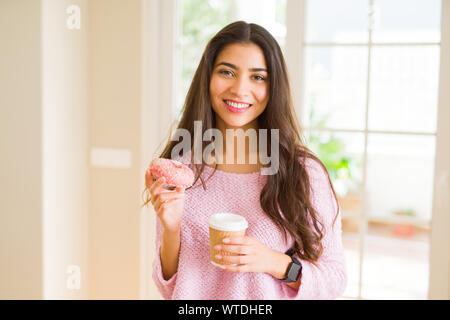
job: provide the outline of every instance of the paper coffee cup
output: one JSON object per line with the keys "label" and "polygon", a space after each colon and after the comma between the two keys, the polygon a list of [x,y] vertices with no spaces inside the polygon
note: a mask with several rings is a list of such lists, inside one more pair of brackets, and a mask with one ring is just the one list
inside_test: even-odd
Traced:
{"label": "paper coffee cup", "polygon": [[[208,221],[209,225],[210,251],[210,259],[212,264],[218,266],[222,265],[227,263],[220,260],[216,260],[215,255],[219,254],[223,256],[238,255],[240,254],[234,254],[220,250],[215,250],[214,247],[219,244],[223,244],[222,239],[232,236],[244,236],[248,225],[246,219],[242,216],[236,214],[230,213],[216,213],[211,216]],[[230,265],[236,265],[235,263]]]}

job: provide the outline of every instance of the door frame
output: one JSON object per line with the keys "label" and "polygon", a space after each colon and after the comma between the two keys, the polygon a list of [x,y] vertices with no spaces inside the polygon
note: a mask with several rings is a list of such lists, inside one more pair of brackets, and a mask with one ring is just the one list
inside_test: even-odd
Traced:
{"label": "door frame", "polygon": [[441,37],[440,62],[440,71],[436,144],[433,207],[431,225],[429,279],[429,299],[450,299],[450,90],[448,90],[450,83],[450,62],[448,58],[450,57],[450,0],[442,0]]}
{"label": "door frame", "polygon": [[[175,67],[176,51],[175,40],[177,36],[177,9],[178,1],[156,0],[141,0],[142,14],[142,60],[141,133],[141,151],[142,156],[140,160],[141,176],[141,185],[145,186],[145,178],[144,173],[151,160],[159,155],[168,137],[170,128],[174,120],[173,112],[176,99],[175,91],[176,87]],[[156,214],[151,206],[141,209],[140,230],[140,299],[162,299],[152,279],[152,262],[156,253],[155,245],[156,227]],[[138,200],[141,204],[141,193]]]}

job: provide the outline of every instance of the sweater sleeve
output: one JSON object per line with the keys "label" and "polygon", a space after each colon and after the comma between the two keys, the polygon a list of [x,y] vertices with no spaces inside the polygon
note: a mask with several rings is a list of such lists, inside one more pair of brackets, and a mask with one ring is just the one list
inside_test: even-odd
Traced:
{"label": "sweater sleeve", "polygon": [[345,289],[347,282],[347,278],[342,240],[341,217],[340,209],[337,218],[336,215],[338,205],[331,189],[327,174],[319,164],[309,158],[306,162],[311,183],[312,195],[312,204],[316,210],[325,229],[322,241],[323,249],[323,253],[316,263],[317,267],[310,262],[299,259],[302,265],[302,272],[300,286],[298,291],[288,287],[291,299],[323,299],[335,299],[341,296]]}
{"label": "sweater sleeve", "polygon": [[178,271],[169,279],[165,280],[162,273],[162,269],[160,255],[162,228],[160,222],[158,218],[156,218],[156,237],[155,241],[156,245],[156,253],[155,257],[153,261],[153,268],[152,277],[156,286],[164,299],[168,300],[172,298],[173,292],[175,287]]}

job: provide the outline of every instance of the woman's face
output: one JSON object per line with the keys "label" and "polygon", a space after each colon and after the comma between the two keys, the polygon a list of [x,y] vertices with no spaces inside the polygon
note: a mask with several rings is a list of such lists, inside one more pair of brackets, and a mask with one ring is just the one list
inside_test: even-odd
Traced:
{"label": "woman's face", "polygon": [[257,128],[257,118],[266,108],[269,97],[269,83],[266,63],[263,52],[256,44],[231,44],[222,49],[218,55],[214,64],[209,89],[213,109],[216,113],[216,122],[217,128],[222,129],[230,128],[233,129],[241,128],[245,130],[249,128]]}

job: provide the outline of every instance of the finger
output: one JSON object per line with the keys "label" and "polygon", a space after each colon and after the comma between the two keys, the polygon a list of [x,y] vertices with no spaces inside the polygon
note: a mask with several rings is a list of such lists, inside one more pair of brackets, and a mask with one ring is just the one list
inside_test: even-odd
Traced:
{"label": "finger", "polygon": [[226,244],[243,245],[247,245],[251,243],[251,239],[247,236],[230,236],[232,237],[227,237],[222,240],[222,242]]}
{"label": "finger", "polygon": [[154,208],[155,210],[159,215],[161,210],[164,206],[165,204],[165,202],[162,202],[159,198],[155,201]]}
{"label": "finger", "polygon": [[159,216],[163,215],[164,211],[172,205],[175,205],[176,203],[181,201],[183,199],[173,199],[166,202],[162,203],[161,204],[158,209],[159,210],[156,210],[158,216]]}
{"label": "finger", "polygon": [[223,256],[219,254],[220,255],[216,255],[215,258],[222,261],[226,264],[246,264],[250,262],[250,257],[246,255],[232,256],[223,255]]}
{"label": "finger", "polygon": [[245,265],[230,266],[232,265],[222,265],[220,266],[223,270],[232,272],[237,273],[251,272],[249,265],[243,264]]}
{"label": "finger", "polygon": [[184,192],[185,190],[185,188],[183,187],[176,186],[169,184],[164,184],[162,187],[162,189],[170,192]]}
{"label": "finger", "polygon": [[180,186],[177,186],[175,190],[177,191],[175,192],[184,192],[185,190],[185,188]]}
{"label": "finger", "polygon": [[243,245],[218,245],[214,247],[216,248],[214,249],[232,253],[239,254],[247,255],[248,254],[251,252],[250,247]]}
{"label": "finger", "polygon": [[180,193],[173,191],[161,191],[155,198],[155,200],[159,199],[162,201],[164,201],[179,197],[180,198],[185,196],[185,194],[180,192]]}
{"label": "finger", "polygon": [[153,184],[153,179],[152,177],[150,168],[149,167],[146,171],[145,176],[145,180],[146,188],[149,189],[150,189],[152,184]]}
{"label": "finger", "polygon": [[165,183],[165,177],[161,177],[159,178],[155,181],[152,180],[152,183],[149,190],[151,191],[149,192],[154,192],[156,188],[160,187],[161,186]]}
{"label": "finger", "polygon": [[160,195],[163,194],[184,194],[184,190],[182,191],[178,191],[175,189],[168,189],[163,186],[165,185],[161,186],[159,190],[156,194],[155,198]]}
{"label": "finger", "polygon": [[161,206],[162,205],[166,203],[170,203],[174,200],[180,200],[184,198],[184,195],[182,194],[174,194],[172,193],[167,195],[165,194],[159,194],[156,198],[154,205],[155,211],[159,211],[159,210]]}
{"label": "finger", "polygon": [[[165,187],[168,186],[168,185],[164,183],[166,181],[164,180],[165,181],[160,185],[158,190],[154,192],[155,196],[154,195],[154,200],[156,200],[156,197],[161,194],[184,194],[186,188],[182,187],[169,188]],[[166,179],[163,176],[161,179],[163,178]]]}
{"label": "finger", "polygon": [[149,190],[151,195],[152,202],[152,204],[155,199],[154,199],[158,193],[159,193],[161,188],[165,181],[165,178],[163,177],[161,177],[152,184]]}
{"label": "finger", "polygon": [[164,202],[164,201],[161,196],[161,194],[159,194],[155,197],[154,197],[152,202],[154,207],[155,211],[159,211],[159,210],[161,206]]}

